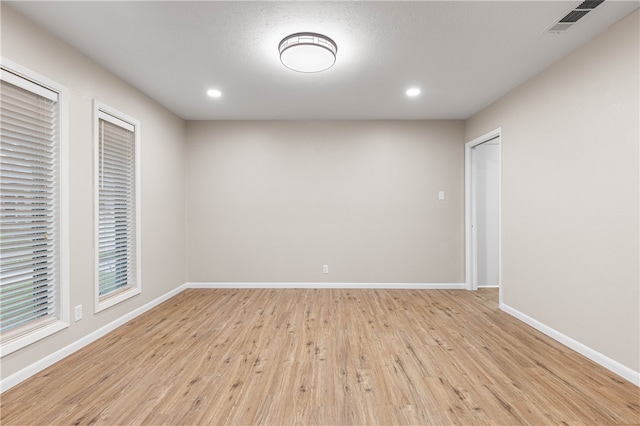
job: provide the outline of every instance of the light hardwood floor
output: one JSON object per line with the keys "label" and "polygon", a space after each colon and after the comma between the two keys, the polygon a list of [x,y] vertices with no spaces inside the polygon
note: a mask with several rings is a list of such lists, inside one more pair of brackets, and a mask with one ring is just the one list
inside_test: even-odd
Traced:
{"label": "light hardwood floor", "polygon": [[320,425],[535,424],[640,424],[640,389],[497,309],[497,290],[485,288],[476,292],[435,290],[268,289],[242,290],[188,290],[1,395],[1,424],[5,425],[58,424]]}

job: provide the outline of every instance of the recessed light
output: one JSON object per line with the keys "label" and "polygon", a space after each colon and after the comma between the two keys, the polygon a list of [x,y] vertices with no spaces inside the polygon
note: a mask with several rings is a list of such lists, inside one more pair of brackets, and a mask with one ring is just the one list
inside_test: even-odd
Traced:
{"label": "recessed light", "polygon": [[221,97],[222,94],[220,90],[215,89],[211,89],[207,91],[207,94],[208,96],[216,98]]}
{"label": "recessed light", "polygon": [[406,95],[412,97],[418,96],[421,92],[422,91],[418,88],[411,88],[406,91]]}

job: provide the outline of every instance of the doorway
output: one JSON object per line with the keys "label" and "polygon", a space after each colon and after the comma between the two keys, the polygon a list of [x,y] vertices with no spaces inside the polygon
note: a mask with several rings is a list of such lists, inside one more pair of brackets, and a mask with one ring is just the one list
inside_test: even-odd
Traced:
{"label": "doorway", "polygon": [[466,285],[468,290],[475,290],[481,287],[500,287],[502,282],[501,275],[501,174],[501,129],[497,129],[465,144],[465,235],[466,257]]}

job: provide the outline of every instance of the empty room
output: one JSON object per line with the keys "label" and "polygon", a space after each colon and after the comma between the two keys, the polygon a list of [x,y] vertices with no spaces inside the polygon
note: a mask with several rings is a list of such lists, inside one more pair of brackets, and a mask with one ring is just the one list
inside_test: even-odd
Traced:
{"label": "empty room", "polygon": [[90,1],[0,1],[0,423],[4,425],[552,425],[640,425],[640,1]]}

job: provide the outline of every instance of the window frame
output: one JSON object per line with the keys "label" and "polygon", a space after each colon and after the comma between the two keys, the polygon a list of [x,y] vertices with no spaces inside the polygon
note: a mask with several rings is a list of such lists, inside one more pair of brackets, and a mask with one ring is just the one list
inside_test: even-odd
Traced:
{"label": "window frame", "polygon": [[[95,261],[94,274],[94,312],[98,313],[142,293],[141,243],[141,206],[140,129],[140,121],[105,104],[93,98],[94,168],[94,256]],[[100,281],[99,272],[100,266],[99,237],[100,193],[99,195],[100,174],[100,119],[119,125],[118,120],[134,128],[135,159],[134,164],[134,188],[135,192],[134,199],[135,204],[134,213],[135,234],[134,232],[135,281],[134,285],[123,291],[116,291],[112,294],[100,297]]]}
{"label": "window frame", "polygon": [[69,165],[69,123],[68,119],[69,91],[66,87],[10,60],[0,57],[0,65],[3,70],[26,81],[24,89],[36,93],[33,89],[27,87],[33,84],[43,87],[58,94],[58,114],[58,166],[56,172],[57,184],[56,193],[58,214],[55,218],[58,226],[56,291],[57,295],[55,307],[56,315],[56,320],[39,325],[37,324],[0,344],[0,358],[19,350],[69,327],[70,323],[70,293],[69,270]]}

